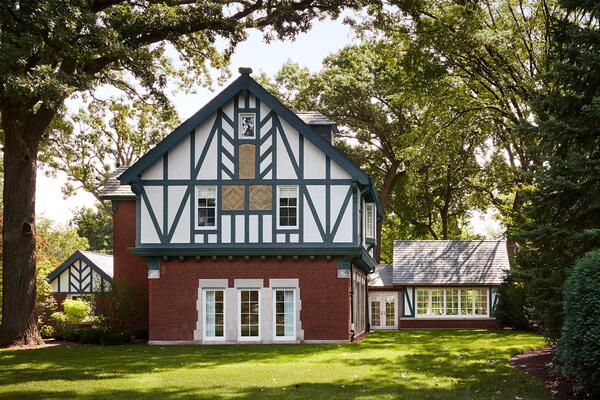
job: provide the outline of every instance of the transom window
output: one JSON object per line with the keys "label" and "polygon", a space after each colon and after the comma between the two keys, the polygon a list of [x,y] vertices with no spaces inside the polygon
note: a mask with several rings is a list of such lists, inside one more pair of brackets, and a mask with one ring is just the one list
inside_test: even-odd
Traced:
{"label": "transom window", "polygon": [[204,334],[206,338],[224,338],[224,322],[225,318],[224,299],[224,289],[205,289],[204,292],[204,324],[205,330]]}
{"label": "transom window", "polygon": [[417,303],[417,316],[426,317],[444,317],[473,316],[486,317],[488,314],[488,288],[418,288],[416,297]]}
{"label": "transom window", "polygon": [[211,228],[216,227],[216,186],[197,186],[197,226],[201,228]]}
{"label": "transom window", "polygon": [[274,304],[275,337],[280,338],[295,338],[295,291],[292,289],[278,289],[274,291],[274,294],[275,299]]}
{"label": "transom window", "polygon": [[278,200],[279,204],[278,211],[278,227],[293,228],[298,226],[298,186],[278,186]]}
{"label": "transom window", "polygon": [[367,238],[375,238],[375,208],[373,203],[366,203],[365,210],[365,216],[366,220],[365,225],[365,232]]}
{"label": "transom window", "polygon": [[259,323],[259,315],[260,311],[259,300],[259,290],[255,289],[245,289],[239,291],[239,296],[240,306],[239,310],[240,314],[240,319],[239,332],[241,338],[257,338],[260,336]]}

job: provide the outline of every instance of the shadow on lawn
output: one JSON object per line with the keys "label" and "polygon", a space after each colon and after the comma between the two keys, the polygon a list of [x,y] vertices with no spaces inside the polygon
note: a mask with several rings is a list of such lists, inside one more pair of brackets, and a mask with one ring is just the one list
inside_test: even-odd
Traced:
{"label": "shadow on lawn", "polygon": [[[213,399],[219,397],[253,399],[338,399],[359,398],[365,396],[377,398],[381,397],[407,399],[464,399],[466,394],[455,388],[412,388],[402,382],[390,383],[372,379],[365,379],[352,382],[310,383],[300,383],[288,386],[272,387],[265,387],[255,386],[236,389],[229,387],[223,392],[220,387],[211,387],[216,392],[206,393],[199,393],[197,388],[162,387],[149,390],[121,390],[117,389],[105,390],[98,390],[93,393],[86,393],[84,397],[90,400],[101,400],[109,398],[112,400],[127,399]],[[17,391],[9,394],[11,399],[34,399],[55,400],[71,398],[82,398],[81,392],[69,391],[55,391],[51,392],[37,391]]]}
{"label": "shadow on lawn", "polygon": [[149,373],[161,372],[181,368],[209,368],[224,365],[258,361],[264,363],[293,362],[293,357],[305,357],[324,352],[335,351],[340,345],[270,345],[176,346],[129,345],[105,347],[97,346],[76,346],[68,348],[50,348],[30,350],[8,350],[0,352],[0,386],[25,382],[64,379],[72,380],[111,379]]}

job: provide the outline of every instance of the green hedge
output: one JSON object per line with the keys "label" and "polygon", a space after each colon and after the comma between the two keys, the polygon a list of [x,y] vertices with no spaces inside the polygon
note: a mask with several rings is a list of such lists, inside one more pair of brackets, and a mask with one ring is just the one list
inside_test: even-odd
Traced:
{"label": "green hedge", "polygon": [[564,289],[565,311],[565,318],[558,350],[558,360],[562,363],[564,374],[574,382],[577,390],[583,390],[595,398],[600,395],[600,249],[588,253],[577,262],[571,275],[566,282]]}

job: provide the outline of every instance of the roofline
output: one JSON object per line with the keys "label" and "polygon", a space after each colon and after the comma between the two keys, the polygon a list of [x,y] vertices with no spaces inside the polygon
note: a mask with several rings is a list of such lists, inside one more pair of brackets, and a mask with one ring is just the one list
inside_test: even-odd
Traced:
{"label": "roofline", "polygon": [[502,283],[484,283],[480,282],[466,283],[431,283],[415,282],[410,283],[403,283],[388,285],[381,286],[367,285],[371,289],[399,288],[406,287],[462,287],[485,286],[483,287],[500,286]]}
{"label": "roofline", "polygon": [[439,239],[441,240],[435,239],[409,239],[405,240],[399,239],[401,240],[394,240],[394,243],[401,242],[505,242],[508,240],[504,239],[499,239],[495,240],[491,239],[476,240],[450,239]]}
{"label": "roofline", "polygon": [[[94,270],[105,278],[111,282],[113,278],[109,276],[106,272],[101,269],[79,250],[76,251],[48,275],[47,280],[50,283],[69,267],[78,259],[82,259],[84,261]],[[100,252],[96,254],[101,254]]]}
{"label": "roofline", "polygon": [[233,82],[193,115],[175,129],[153,148],[121,174],[118,179],[123,185],[135,181],[140,174],[161,156],[180,141],[184,136],[192,131],[204,120],[214,113],[238,92],[245,89],[251,92],[275,112],[281,116],[291,125],[314,144],[338,163],[360,184],[365,187],[371,193],[374,200],[378,202],[378,197],[371,178],[340,151],[315,132],[292,111],[278,100],[251,77],[247,74],[242,74]]}

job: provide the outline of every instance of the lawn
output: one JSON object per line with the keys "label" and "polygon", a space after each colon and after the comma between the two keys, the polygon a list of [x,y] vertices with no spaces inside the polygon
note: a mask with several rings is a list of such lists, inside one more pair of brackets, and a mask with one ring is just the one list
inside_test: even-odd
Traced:
{"label": "lawn", "polygon": [[308,399],[339,398],[383,399],[387,398],[426,399],[549,399],[541,382],[509,367],[508,360],[511,354],[544,346],[543,338],[531,333],[439,330],[422,331],[381,332],[369,335],[362,343],[337,345],[158,346],[134,345],[110,347],[89,346],[0,351],[0,398],[30,399],[37,398],[51,399],[84,398],[92,399],[237,398],[297,398]]}

